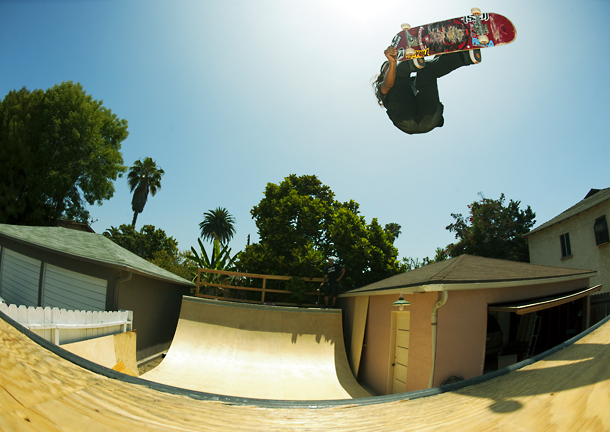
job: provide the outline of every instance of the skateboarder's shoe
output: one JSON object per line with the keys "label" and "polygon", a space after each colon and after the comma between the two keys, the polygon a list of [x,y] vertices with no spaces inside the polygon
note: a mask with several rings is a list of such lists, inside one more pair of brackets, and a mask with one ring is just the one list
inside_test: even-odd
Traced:
{"label": "skateboarder's shoe", "polygon": [[464,61],[466,65],[476,64],[481,63],[482,59],[481,50],[479,49],[475,49],[473,50],[463,51]]}
{"label": "skateboarder's shoe", "polygon": [[424,68],[425,66],[425,62],[423,58],[413,58],[413,59],[406,61],[409,63],[409,67],[412,72],[416,72]]}
{"label": "skateboarder's shoe", "polygon": [[423,58],[415,58],[402,61],[398,64],[397,76],[409,76],[413,72],[417,72],[424,68],[426,64]]}

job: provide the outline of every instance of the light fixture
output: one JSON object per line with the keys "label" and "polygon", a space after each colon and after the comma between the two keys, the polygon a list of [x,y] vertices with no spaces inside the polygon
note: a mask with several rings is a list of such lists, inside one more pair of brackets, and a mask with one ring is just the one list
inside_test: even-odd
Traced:
{"label": "light fixture", "polygon": [[399,306],[399,310],[403,311],[404,307],[410,305],[410,302],[404,300],[403,294],[401,293],[398,300],[393,303],[392,306]]}

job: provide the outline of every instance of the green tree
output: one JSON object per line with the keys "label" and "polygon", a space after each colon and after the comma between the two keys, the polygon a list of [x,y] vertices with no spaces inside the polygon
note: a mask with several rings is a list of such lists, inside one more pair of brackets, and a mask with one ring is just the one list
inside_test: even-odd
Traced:
{"label": "green tree", "polygon": [[121,144],[128,136],[127,121],[118,117],[85,92],[82,86],[69,81],[45,90],[28,91],[25,87],[17,91],[10,91],[0,103],[0,223],[36,225],[53,225],[61,218],[87,223],[91,217],[85,205],[100,204],[114,195],[114,180],[126,171],[120,150]]}
{"label": "green tree", "polygon": [[383,229],[374,218],[369,225],[359,213],[359,205],[353,201],[341,203],[334,199],[334,193],[314,176],[302,176],[290,175],[279,184],[268,183],[263,198],[251,211],[257,227],[260,240],[246,248],[239,256],[239,268],[254,273],[312,277],[319,277],[322,273],[328,256],[337,256],[347,272],[342,282],[343,289],[350,289],[397,273],[402,268],[397,260],[398,251],[392,244],[391,235]]}
{"label": "green tree", "polygon": [[132,204],[132,208],[134,215],[131,226],[135,227],[136,221],[139,213],[143,212],[144,207],[147,201],[149,192],[152,196],[156,196],[157,190],[161,188],[161,179],[164,174],[164,170],[157,166],[155,162],[150,157],[146,157],[143,161],[139,160],[135,161],[128,174],[128,184],[130,188],[130,192],[133,192]]}
{"label": "green tree", "polygon": [[449,256],[454,257],[464,254],[526,262],[529,262],[529,254],[527,240],[523,237],[533,226],[535,222],[535,214],[529,206],[524,210],[520,209],[520,201],[511,201],[504,207],[505,195],[501,194],[500,198],[496,200],[486,198],[479,192],[481,199],[468,206],[470,215],[467,219],[460,214],[451,214],[456,221],[445,228],[456,234],[457,243],[448,245],[447,252]]}
{"label": "green tree", "polygon": [[123,224],[116,228],[112,226],[103,233],[104,236],[133,253],[160,267],[188,280],[192,280],[195,272],[188,257],[188,252],[180,252],[178,248],[178,242],[172,237],[168,237],[164,230],[155,228],[153,225],[144,225],[139,232],[131,225]]}
{"label": "green tree", "polygon": [[435,251],[435,257],[432,262],[440,262],[448,259],[448,253],[447,249],[439,247],[437,247]]}
{"label": "green tree", "polygon": [[123,224],[116,228],[112,226],[103,233],[103,235],[122,247],[139,256],[148,260],[153,260],[155,252],[162,251],[167,252],[170,256],[175,257],[179,255],[178,242],[172,237],[168,237],[164,230],[155,228],[153,225],[144,225],[139,232],[131,225]]}
{"label": "green tree", "polygon": [[192,280],[194,276],[195,271],[190,261],[188,252],[171,253],[164,249],[154,252],[152,258],[147,260],[150,262],[166,270],[187,280]]}
{"label": "green tree", "polygon": [[226,208],[218,207],[217,209],[209,211],[203,214],[204,218],[202,222],[199,224],[202,239],[211,241],[218,240],[222,244],[228,244],[236,232],[234,226],[235,221],[234,217],[230,214]]}
{"label": "green tree", "polygon": [[398,238],[401,233],[401,225],[400,225],[396,223],[390,223],[385,225],[385,230],[389,232],[392,236],[391,240],[393,244],[394,240]]}

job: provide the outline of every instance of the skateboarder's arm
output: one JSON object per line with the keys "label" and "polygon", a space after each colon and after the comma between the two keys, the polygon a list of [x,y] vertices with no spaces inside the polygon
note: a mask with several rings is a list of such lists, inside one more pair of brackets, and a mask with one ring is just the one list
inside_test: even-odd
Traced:
{"label": "skateboarder's arm", "polygon": [[341,270],[341,274],[339,278],[338,277],[337,282],[339,282],[343,277],[346,271],[343,267]]}
{"label": "skateboarder's arm", "polygon": [[396,68],[397,64],[396,59],[397,51],[395,47],[390,46],[383,52],[388,60],[389,67],[385,67],[384,78],[381,84],[380,89],[383,94],[387,94],[394,85],[395,78],[396,74]]}

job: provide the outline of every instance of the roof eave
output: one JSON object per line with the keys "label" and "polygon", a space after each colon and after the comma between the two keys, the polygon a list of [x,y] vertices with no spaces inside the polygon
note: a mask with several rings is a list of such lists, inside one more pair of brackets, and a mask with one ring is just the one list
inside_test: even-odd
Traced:
{"label": "roof eave", "polygon": [[549,284],[559,282],[564,282],[582,279],[588,279],[597,275],[597,271],[591,271],[591,272],[579,274],[535,279],[513,280],[490,282],[466,282],[443,284],[424,284],[413,286],[391,287],[352,293],[348,292],[338,295],[342,297],[375,296],[393,294],[413,294],[431,292],[454,291],[462,291],[486,289],[497,289],[518,287]]}
{"label": "roof eave", "polygon": [[50,252],[73,259],[90,263],[101,265],[121,271],[125,271],[130,272],[166,282],[170,282],[182,285],[183,286],[194,286],[194,283],[187,283],[164,277],[150,273],[131,267],[127,265],[114,263],[103,260],[86,257],[73,254],[23,239],[11,236],[4,233],[0,233],[1,236],[28,246],[37,248],[45,251]]}
{"label": "roof eave", "polygon": [[[583,201],[583,200],[576,204],[572,207],[566,210],[554,218],[544,223],[538,227],[521,236],[525,238],[532,234],[542,231],[568,220],[605,203],[609,199],[605,199],[598,202],[585,207],[577,212],[573,214],[567,214],[561,218],[561,215],[567,213],[572,209]],[[555,218],[560,218],[561,219],[554,220]],[[601,190],[601,192],[605,190]]]}

